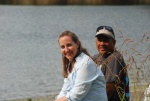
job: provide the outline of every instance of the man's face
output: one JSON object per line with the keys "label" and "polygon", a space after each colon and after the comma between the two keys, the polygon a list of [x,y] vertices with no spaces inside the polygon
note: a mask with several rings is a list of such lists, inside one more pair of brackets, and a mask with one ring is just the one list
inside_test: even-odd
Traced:
{"label": "man's face", "polygon": [[113,52],[114,50],[116,41],[104,35],[98,35],[96,38],[96,45],[97,49],[100,54],[103,54],[107,52],[108,53],[109,52]]}

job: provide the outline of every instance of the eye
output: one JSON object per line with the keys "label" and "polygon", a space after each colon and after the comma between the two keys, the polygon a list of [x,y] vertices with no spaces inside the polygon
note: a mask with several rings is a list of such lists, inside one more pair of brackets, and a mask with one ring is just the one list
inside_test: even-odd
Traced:
{"label": "eye", "polygon": [[72,46],[72,44],[70,43],[68,43],[67,46],[68,47]]}
{"label": "eye", "polygon": [[62,45],[62,46],[59,47],[62,49],[64,49],[66,47]]}
{"label": "eye", "polygon": [[104,42],[109,42],[110,39],[103,39]]}
{"label": "eye", "polygon": [[108,38],[98,38],[98,41],[102,42],[101,41],[105,42],[109,42],[111,40]]}

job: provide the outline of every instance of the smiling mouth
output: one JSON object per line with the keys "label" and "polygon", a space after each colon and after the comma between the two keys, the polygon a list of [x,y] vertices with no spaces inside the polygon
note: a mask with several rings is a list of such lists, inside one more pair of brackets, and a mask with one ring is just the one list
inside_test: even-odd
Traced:
{"label": "smiling mouth", "polygon": [[72,53],[67,53],[66,56],[71,56]]}
{"label": "smiling mouth", "polygon": [[104,51],[107,49],[103,47],[102,47],[100,48],[99,49],[99,50]]}

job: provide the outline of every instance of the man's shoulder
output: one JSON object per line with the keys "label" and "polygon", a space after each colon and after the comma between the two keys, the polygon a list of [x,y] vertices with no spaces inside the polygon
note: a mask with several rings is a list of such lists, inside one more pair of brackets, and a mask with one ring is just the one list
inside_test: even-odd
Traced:
{"label": "man's shoulder", "polygon": [[101,55],[98,53],[96,54],[95,54],[91,57],[96,57]]}
{"label": "man's shoulder", "polygon": [[100,54],[96,54],[92,56],[92,59],[95,60],[100,56]]}
{"label": "man's shoulder", "polygon": [[122,57],[123,58],[122,54],[118,51],[113,52],[110,56],[115,56],[113,57],[118,58]]}

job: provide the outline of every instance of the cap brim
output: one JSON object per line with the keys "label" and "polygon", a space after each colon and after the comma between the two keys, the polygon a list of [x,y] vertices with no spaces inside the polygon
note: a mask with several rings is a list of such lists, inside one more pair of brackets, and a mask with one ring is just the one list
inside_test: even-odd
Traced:
{"label": "cap brim", "polygon": [[99,34],[94,37],[102,36],[105,36],[111,39],[115,39],[114,38],[107,34],[103,33]]}
{"label": "cap brim", "polygon": [[104,28],[99,30],[96,32],[96,37],[100,35],[103,35],[113,39],[115,39],[115,37],[113,33],[108,30]]}

